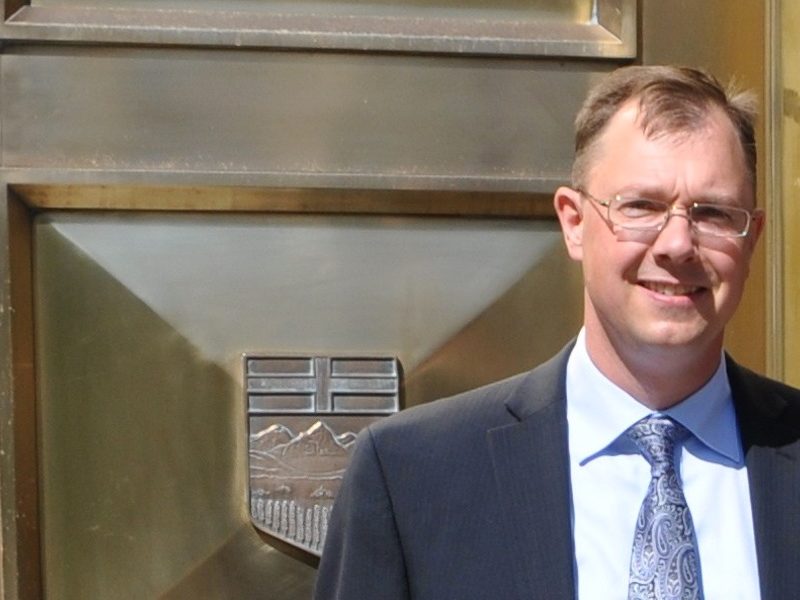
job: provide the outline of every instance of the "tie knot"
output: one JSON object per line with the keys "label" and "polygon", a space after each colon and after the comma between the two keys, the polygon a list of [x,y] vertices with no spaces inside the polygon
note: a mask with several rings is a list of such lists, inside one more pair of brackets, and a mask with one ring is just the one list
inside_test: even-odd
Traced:
{"label": "tie knot", "polygon": [[669,468],[674,468],[675,445],[680,443],[688,437],[689,432],[686,428],[669,417],[661,415],[650,415],[631,426],[626,432],[653,469],[653,474],[656,475],[656,471],[662,473]]}

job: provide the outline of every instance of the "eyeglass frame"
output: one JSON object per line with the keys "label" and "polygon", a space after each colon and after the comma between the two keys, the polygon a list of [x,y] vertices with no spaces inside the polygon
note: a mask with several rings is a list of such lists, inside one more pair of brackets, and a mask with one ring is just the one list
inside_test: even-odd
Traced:
{"label": "eyeglass frame", "polygon": [[[575,191],[596,202],[606,209],[605,219],[612,225],[629,231],[650,232],[657,233],[662,231],[673,215],[681,216],[686,218],[693,232],[700,235],[726,239],[736,239],[746,237],[749,233],[754,216],[753,212],[741,207],[727,206],[711,203],[694,202],[684,208],[686,213],[674,213],[674,204],[663,201],[616,194],[609,200],[602,200],[591,194],[581,187],[575,187]],[[663,221],[658,226],[647,226],[639,227],[623,225],[615,222],[611,217],[611,206],[613,201],[619,201],[623,199],[640,199],[657,204],[662,205],[666,208]],[[691,210],[697,207],[709,207],[729,209],[745,214],[747,218],[743,232],[730,234],[723,234],[700,230],[691,215]]]}

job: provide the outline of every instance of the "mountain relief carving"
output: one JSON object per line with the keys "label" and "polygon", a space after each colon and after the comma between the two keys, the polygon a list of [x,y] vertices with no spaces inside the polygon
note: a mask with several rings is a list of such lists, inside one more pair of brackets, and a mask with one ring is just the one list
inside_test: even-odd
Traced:
{"label": "mountain relief carving", "polygon": [[291,427],[283,423],[275,423],[250,436],[250,469],[251,513],[256,524],[265,531],[316,554],[320,553],[327,528],[328,516],[355,443],[356,433],[348,430],[337,434],[333,428],[321,420],[317,420],[311,426],[296,433]]}

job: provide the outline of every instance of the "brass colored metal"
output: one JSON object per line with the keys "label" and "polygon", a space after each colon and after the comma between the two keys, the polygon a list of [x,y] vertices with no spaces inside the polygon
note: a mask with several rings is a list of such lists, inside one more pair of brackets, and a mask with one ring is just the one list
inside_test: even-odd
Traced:
{"label": "brass colored metal", "polygon": [[[531,366],[559,348],[576,329],[580,318],[579,276],[563,253],[561,235],[552,221],[407,217],[198,213],[42,212],[35,224],[38,383],[39,387],[44,584],[58,598],[155,597],[308,598],[314,569],[259,532],[249,521],[248,424],[243,408],[242,350],[259,346],[271,354],[294,355],[312,347],[328,356],[345,347],[351,356],[398,356],[409,381],[405,395],[410,404],[419,404]],[[464,352],[484,327],[491,328],[491,348],[465,360]],[[312,428],[319,417],[307,414],[305,422],[288,423],[295,433]]]}
{"label": "brass colored metal", "polygon": [[776,200],[773,218],[768,225],[776,230],[775,253],[784,260],[777,262],[777,277],[782,284],[777,300],[780,318],[778,326],[783,333],[782,344],[774,350],[781,355],[781,376],[791,384],[800,387],[800,373],[796,367],[800,362],[800,208],[798,204],[800,200],[800,77],[797,72],[800,65],[800,6],[790,2],[777,2],[776,31],[781,54],[776,61],[780,71],[773,83],[776,95],[776,117],[779,121],[778,154],[773,158],[779,174],[774,187]]}
{"label": "brass colored metal", "polygon": [[636,50],[637,0],[508,0],[487,6],[477,1],[438,3],[424,1],[400,3],[374,1],[360,6],[331,0],[319,3],[239,2],[194,2],[177,0],[158,2],[154,8],[136,0],[124,2],[61,2],[57,4],[45,2],[22,6],[0,26],[4,38],[35,41],[147,44],[213,45],[217,47],[269,47],[406,52],[430,52],[543,56],[569,56],[583,58],[634,58]]}
{"label": "brass colored metal", "polygon": [[6,20],[23,7],[29,4],[24,0],[3,0],[3,14],[4,20]]}
{"label": "brass colored metal", "polygon": [[547,194],[570,177],[573,117],[586,91],[598,75],[614,66],[607,63],[578,63],[567,69],[554,60],[447,57],[246,50],[82,47],[65,45],[52,47],[8,47],[0,63],[0,91],[4,115],[3,158],[8,183],[189,187],[449,191]]}
{"label": "brass colored metal", "polygon": [[0,345],[0,477],[0,500],[3,548],[2,555],[2,591],[5,597],[35,598],[41,595],[42,585],[40,562],[39,476],[37,442],[36,388],[34,367],[31,215],[27,207],[11,194],[7,194],[0,218],[0,241],[5,259],[0,267]]}
{"label": "brass colored metal", "polygon": [[504,192],[469,192],[401,190],[319,189],[273,189],[238,187],[158,187],[114,185],[93,186],[83,185],[16,184],[10,187],[31,206],[41,210],[66,209],[73,210],[202,211],[304,213],[486,216],[532,218],[555,218],[551,197],[543,194]]}
{"label": "brass colored metal", "polygon": [[764,195],[768,203],[764,236],[767,259],[765,273],[767,328],[768,333],[765,356],[766,374],[774,378],[784,380],[786,376],[785,356],[787,332],[784,326],[786,283],[784,279],[784,270],[786,263],[784,240],[786,236],[783,230],[785,208],[783,192],[783,161],[778,158],[782,155],[785,96],[782,73],[784,43],[781,36],[784,29],[782,22],[785,17],[781,2],[769,1],[765,8],[765,31],[769,32],[765,41],[765,85],[762,111],[765,130],[762,154],[766,154],[767,166],[765,170]]}

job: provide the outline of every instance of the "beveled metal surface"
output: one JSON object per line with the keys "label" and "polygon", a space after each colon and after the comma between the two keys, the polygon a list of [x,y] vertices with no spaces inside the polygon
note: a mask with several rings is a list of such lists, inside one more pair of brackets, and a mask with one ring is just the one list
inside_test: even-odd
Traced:
{"label": "beveled metal surface", "polygon": [[637,2],[633,0],[506,0],[489,6],[476,0],[449,2],[376,0],[355,3],[334,1],[294,2],[245,1],[219,2],[180,0],[107,2],[103,1],[67,2],[34,2],[17,9],[0,27],[0,34],[6,39],[69,42],[101,42],[149,44],[213,45],[219,47],[269,47],[408,52],[428,52],[609,58],[634,58],[636,49]]}
{"label": "beveled metal surface", "polygon": [[171,50],[99,50],[84,48],[25,48],[2,55],[3,154],[6,169],[70,170],[73,177],[134,178],[145,174],[166,184],[177,173],[191,173],[195,182],[294,187],[357,187],[369,189],[453,189],[515,191],[548,191],[568,177],[572,151],[569,131],[580,99],[602,66],[585,64],[565,68],[557,63],[491,60],[476,62],[461,58],[437,59],[421,57]]}
{"label": "beveled metal surface", "polygon": [[[291,356],[309,349],[334,356],[344,347],[351,356],[397,356],[405,366],[407,404],[416,404],[530,367],[555,351],[576,329],[580,314],[579,276],[564,255],[556,223],[537,221],[362,216],[192,215],[117,213],[45,213],[36,220],[37,352],[40,388],[44,584],[54,598],[157,597],[170,591],[175,597],[308,598],[314,570],[279,550],[250,523],[248,503],[248,432],[243,403],[242,351],[252,347]],[[490,327],[486,350],[465,361],[461,351],[481,328]],[[303,423],[284,423],[296,433],[313,428],[317,417],[310,414]]]}
{"label": "beveled metal surface", "polygon": [[800,65],[800,7],[797,3],[781,2],[779,6],[780,40],[781,55],[778,62],[780,69],[779,79],[774,83],[780,96],[778,106],[782,106],[782,112],[775,116],[780,119],[779,156],[775,158],[779,167],[780,197],[782,201],[777,204],[779,219],[774,219],[769,224],[779,230],[777,241],[783,262],[777,264],[780,269],[777,275],[783,283],[779,300],[783,338],[783,345],[776,350],[782,354],[782,376],[793,385],[800,386],[800,373],[796,367],[800,362],[800,282],[800,179],[800,75],[797,70]]}
{"label": "beveled metal surface", "polygon": [[32,259],[31,218],[26,206],[11,194],[0,192],[0,243],[5,251],[0,262],[0,509],[2,516],[2,571],[0,579],[2,598],[37,598],[42,592],[40,565],[38,451],[37,413],[35,400],[36,388],[34,364]]}
{"label": "beveled metal surface", "polygon": [[556,218],[551,195],[515,192],[464,192],[432,190],[385,190],[292,188],[294,189],[204,186],[58,185],[43,183],[11,184],[11,190],[29,206],[37,210],[67,209],[71,210],[170,211],[181,210],[195,212],[209,211],[244,212],[354,214],[469,216],[483,217]]}

